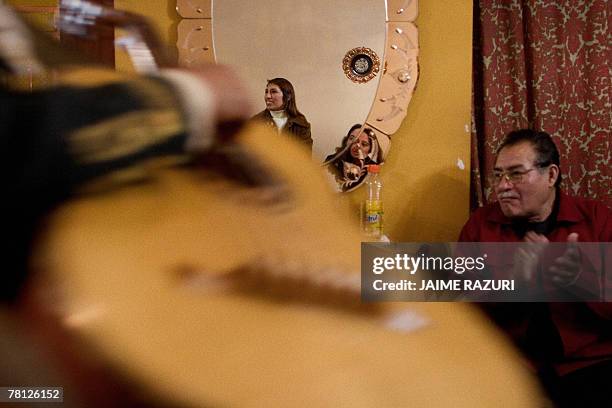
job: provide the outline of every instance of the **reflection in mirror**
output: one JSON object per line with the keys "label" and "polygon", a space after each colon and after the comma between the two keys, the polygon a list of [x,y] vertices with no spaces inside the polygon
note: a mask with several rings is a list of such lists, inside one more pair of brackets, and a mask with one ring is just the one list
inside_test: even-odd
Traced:
{"label": "reflection in mirror", "polygon": [[311,124],[313,159],[321,163],[340,146],[352,124],[365,122],[375,96],[381,73],[363,83],[351,81],[343,70],[343,60],[347,52],[358,47],[368,47],[382,59],[384,52],[386,26],[385,21],[385,0],[320,0],[298,1],[259,0],[255,3],[236,0],[213,1],[213,33],[216,62],[232,65],[245,80],[249,90],[254,114],[266,108],[264,99],[267,80],[277,77],[287,78],[293,85],[299,108]]}
{"label": "reflection in mirror", "polygon": [[363,181],[367,175],[367,166],[371,164],[378,164],[383,162],[382,152],[375,132],[371,128],[358,124],[354,124],[350,129],[337,148],[335,153],[327,156],[325,162],[327,169],[332,175],[337,184],[340,191],[347,192],[357,188]]}
{"label": "reflection in mirror", "polygon": [[265,109],[252,117],[251,120],[263,123],[271,127],[279,132],[283,132],[295,140],[300,142],[310,150],[312,149],[311,126],[305,116],[299,111],[295,94],[295,90],[291,82],[284,78],[273,78],[268,81],[265,90]]}

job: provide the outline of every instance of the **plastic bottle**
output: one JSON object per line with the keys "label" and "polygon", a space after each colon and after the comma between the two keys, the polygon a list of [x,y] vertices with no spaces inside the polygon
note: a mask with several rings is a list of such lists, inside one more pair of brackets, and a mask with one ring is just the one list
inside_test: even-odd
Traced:
{"label": "plastic bottle", "polygon": [[367,196],[361,206],[361,225],[362,233],[369,239],[376,240],[380,240],[384,237],[383,228],[383,213],[382,190],[382,183],[379,177],[380,165],[368,165],[368,177],[365,182],[367,191],[366,192]]}

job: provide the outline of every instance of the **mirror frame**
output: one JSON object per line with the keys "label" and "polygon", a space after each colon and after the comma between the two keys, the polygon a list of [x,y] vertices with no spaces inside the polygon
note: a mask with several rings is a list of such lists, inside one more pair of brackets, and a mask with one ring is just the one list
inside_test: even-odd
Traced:
{"label": "mirror frame", "polygon": [[[416,87],[419,74],[418,58],[419,52],[418,30],[414,22],[418,14],[418,0],[384,0],[386,11],[386,36],[380,81],[368,115],[363,124],[374,129],[385,159],[390,148],[391,137],[400,127],[407,113],[407,109]],[[188,67],[216,62],[212,31],[212,0],[177,0],[176,11],[182,19],[177,26],[178,37],[177,44],[179,65]]]}

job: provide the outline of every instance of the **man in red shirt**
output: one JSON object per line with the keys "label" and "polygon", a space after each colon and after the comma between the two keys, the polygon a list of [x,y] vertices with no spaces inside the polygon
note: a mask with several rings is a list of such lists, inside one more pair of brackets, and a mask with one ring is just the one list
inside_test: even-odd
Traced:
{"label": "man in red shirt", "polygon": [[[531,243],[568,242],[567,250],[553,262],[541,278],[549,284],[558,287],[569,287],[582,280],[592,278],[582,271],[580,251],[574,242],[612,242],[612,211],[601,203],[569,196],[561,192],[559,185],[561,180],[559,153],[548,133],[525,129],[511,132],[499,147],[491,182],[497,201],[475,211],[462,229],[459,240],[465,242],[526,242]],[[559,406],[602,406],[612,403],[612,388],[609,382],[612,377],[612,302],[574,302],[565,303],[482,303],[483,309],[513,340],[526,354],[538,371],[545,387]],[[611,273],[607,272],[598,284],[600,293],[612,293]]]}

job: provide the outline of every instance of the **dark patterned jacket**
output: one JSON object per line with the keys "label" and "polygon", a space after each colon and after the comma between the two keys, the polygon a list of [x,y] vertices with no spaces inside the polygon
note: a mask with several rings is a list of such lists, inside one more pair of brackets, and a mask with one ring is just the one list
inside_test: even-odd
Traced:
{"label": "dark patterned jacket", "polygon": [[[63,78],[53,79],[46,69],[30,77],[28,86],[24,87],[23,75],[17,75],[12,67],[20,60],[10,60],[11,55],[0,53],[0,143],[3,196],[2,208],[5,239],[4,266],[0,288],[0,302],[15,300],[25,280],[30,247],[41,221],[50,210],[94,179],[130,181],[124,176],[142,174],[148,159],[163,156],[184,157],[184,147],[187,136],[186,119],[179,95],[171,83],[162,78],[124,75],[113,71],[82,64],[64,72]],[[19,21],[13,17],[9,9],[0,5],[0,15],[19,26]],[[64,51],[59,45],[49,42],[48,48],[56,55]],[[35,39],[37,47],[31,47],[38,51],[42,45]]]}

